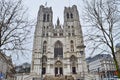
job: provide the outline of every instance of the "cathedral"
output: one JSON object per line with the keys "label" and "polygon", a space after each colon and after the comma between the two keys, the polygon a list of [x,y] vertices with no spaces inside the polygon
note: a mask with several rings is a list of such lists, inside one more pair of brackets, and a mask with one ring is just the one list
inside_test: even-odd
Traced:
{"label": "cathedral", "polygon": [[[71,7],[65,7],[64,10],[64,22],[62,26],[58,17],[55,26],[53,23],[53,12],[51,7],[46,7],[42,5],[41,5],[38,12],[37,22],[34,35],[33,51],[32,56],[31,74],[33,74],[32,76],[32,80],[40,80],[41,77],[44,80],[56,80],[54,79],[58,77],[60,78],[64,78],[60,80],[88,80],[86,79],[85,79],[88,71],[87,70],[87,66],[85,58],[85,47],[83,39],[82,29],[80,24],[79,13],[76,5],[74,5]],[[58,80],[60,79],[55,79]],[[71,79],[68,79],[69,78]]]}

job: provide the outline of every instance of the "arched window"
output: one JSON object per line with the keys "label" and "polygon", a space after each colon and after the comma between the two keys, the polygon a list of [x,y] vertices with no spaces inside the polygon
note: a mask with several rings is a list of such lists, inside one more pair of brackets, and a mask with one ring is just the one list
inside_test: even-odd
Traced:
{"label": "arched window", "polygon": [[46,33],[47,38],[48,37],[48,33]]}
{"label": "arched window", "polygon": [[74,28],[74,26],[71,27]]}
{"label": "arched window", "polygon": [[44,14],[43,17],[43,22],[47,21],[46,20],[46,14]]}
{"label": "arched window", "polygon": [[71,26],[68,26],[68,30],[70,27]]}
{"label": "arched window", "polygon": [[47,30],[49,28],[47,25]]}
{"label": "arched window", "polygon": [[68,36],[71,36],[71,33],[68,33]]}
{"label": "arched window", "polygon": [[45,29],[45,26],[43,26],[43,29]]}
{"label": "arched window", "polygon": [[44,37],[45,35],[43,32],[42,36]]}
{"label": "arched window", "polygon": [[69,17],[69,13],[67,13],[66,17],[67,15],[67,20]]}
{"label": "arched window", "polygon": [[43,43],[43,54],[46,53],[47,46],[47,42],[45,40]]}
{"label": "arched window", "polygon": [[55,44],[54,49],[54,56],[55,58],[59,57],[63,57],[63,46],[61,42],[59,41],[58,40]]}
{"label": "arched window", "polygon": [[47,22],[49,22],[49,14],[47,14]]}
{"label": "arched window", "polygon": [[73,18],[73,14],[72,13],[70,14],[71,18]]}
{"label": "arched window", "polygon": [[70,47],[72,53],[74,50],[74,43],[72,39],[70,42]]}
{"label": "arched window", "polygon": [[72,36],[76,35],[75,34],[74,28],[72,31]]}

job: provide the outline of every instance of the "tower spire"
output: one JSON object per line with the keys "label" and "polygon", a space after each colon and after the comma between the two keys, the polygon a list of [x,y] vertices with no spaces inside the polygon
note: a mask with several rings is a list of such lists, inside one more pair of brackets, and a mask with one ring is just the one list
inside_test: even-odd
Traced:
{"label": "tower spire", "polygon": [[45,7],[47,7],[47,2],[45,2]]}

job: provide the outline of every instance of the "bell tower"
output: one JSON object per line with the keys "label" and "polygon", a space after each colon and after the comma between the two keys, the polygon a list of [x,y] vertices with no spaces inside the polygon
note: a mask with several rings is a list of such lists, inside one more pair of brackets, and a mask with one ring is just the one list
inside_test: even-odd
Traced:
{"label": "bell tower", "polygon": [[[66,38],[66,54],[65,58],[67,58],[67,56],[70,56],[71,59],[72,57],[71,62],[73,58],[74,60],[72,61],[75,61],[76,58],[76,62],[77,60],[79,64],[80,63],[82,63],[77,65],[75,64],[76,65],[71,65],[73,71],[74,70],[78,71],[78,73],[82,74],[87,73],[87,68],[85,58],[85,48],[83,40],[83,36],[82,29],[80,22],[79,15],[77,8],[77,7],[78,6],[74,5],[71,7],[65,7],[64,10],[64,28],[63,26]],[[73,57],[77,57],[75,58]]]}
{"label": "bell tower", "polygon": [[43,53],[45,53],[47,51],[47,47],[46,49],[48,42],[47,43],[48,39],[52,34],[53,24],[53,20],[52,22],[53,18],[53,14],[52,9],[51,7],[45,7],[42,5],[41,5],[38,12],[37,22],[34,35],[34,41],[33,48],[32,61],[31,72],[36,73],[38,74],[36,75],[40,75],[41,73],[42,64],[41,66],[41,60]]}
{"label": "bell tower", "polygon": [[71,7],[65,7],[64,12],[64,22],[79,21],[79,16],[78,12],[77,7],[78,6],[74,5]]}
{"label": "bell tower", "polygon": [[76,46],[78,46],[78,47],[82,45],[83,45],[83,37],[82,30],[79,18],[79,14],[77,8],[77,7],[78,6],[74,5],[71,7],[65,7],[64,12],[64,31],[66,32],[65,35],[70,38],[71,36],[71,38],[76,36],[77,41]]}

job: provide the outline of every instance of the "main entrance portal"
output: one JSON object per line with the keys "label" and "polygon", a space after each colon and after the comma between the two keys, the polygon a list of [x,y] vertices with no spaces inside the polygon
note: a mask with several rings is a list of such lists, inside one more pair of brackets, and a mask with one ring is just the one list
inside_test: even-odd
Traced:
{"label": "main entrance portal", "polygon": [[63,68],[61,67],[55,67],[55,76],[59,75],[63,75]]}
{"label": "main entrance portal", "polygon": [[63,65],[61,61],[57,61],[55,64],[55,76],[59,76],[63,75]]}

